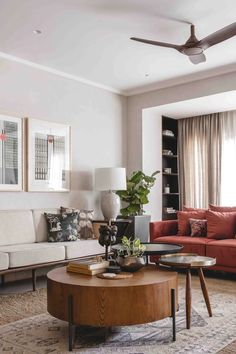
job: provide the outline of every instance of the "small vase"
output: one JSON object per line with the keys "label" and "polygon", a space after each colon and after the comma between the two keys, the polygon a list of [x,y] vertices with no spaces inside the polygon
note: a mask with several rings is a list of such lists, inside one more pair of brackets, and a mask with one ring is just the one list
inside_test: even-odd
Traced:
{"label": "small vase", "polygon": [[123,271],[132,272],[138,271],[141,268],[145,265],[145,261],[144,261],[143,257],[131,256],[121,257],[119,256],[116,260],[116,261],[121,267]]}

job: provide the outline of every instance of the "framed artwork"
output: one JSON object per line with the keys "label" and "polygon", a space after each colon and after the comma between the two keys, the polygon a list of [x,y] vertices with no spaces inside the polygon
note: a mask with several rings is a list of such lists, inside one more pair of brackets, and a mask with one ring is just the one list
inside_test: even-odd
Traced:
{"label": "framed artwork", "polygon": [[23,133],[22,128],[22,119],[4,115],[0,115],[0,191],[22,191],[23,187],[23,176],[22,171],[23,167],[22,156],[22,137]]}
{"label": "framed artwork", "polygon": [[57,192],[68,192],[70,189],[70,158],[71,160],[70,151],[70,127],[67,125],[49,122],[41,120],[27,118],[28,152],[27,154],[28,158],[28,191]]}

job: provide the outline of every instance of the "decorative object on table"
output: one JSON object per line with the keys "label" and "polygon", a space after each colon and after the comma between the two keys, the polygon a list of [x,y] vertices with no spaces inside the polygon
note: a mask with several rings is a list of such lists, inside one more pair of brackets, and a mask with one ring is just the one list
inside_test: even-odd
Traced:
{"label": "decorative object on table", "polygon": [[130,272],[134,272],[138,270],[143,267],[145,263],[143,257],[142,257],[144,253],[145,249],[145,246],[141,244],[140,239],[136,238],[132,239],[125,236],[122,239],[122,243],[118,249],[117,250],[118,257],[116,259],[117,263],[121,266],[122,270]]}
{"label": "decorative object on table", "polygon": [[173,152],[171,150],[163,149],[162,152],[163,155],[173,155]]}
{"label": "decorative object on table", "polygon": [[105,279],[109,279],[116,280],[129,278],[133,277],[133,273],[123,272],[118,274],[114,273],[105,273],[97,274],[97,277],[100,278]]}
{"label": "decorative object on table", "polygon": [[72,241],[76,241],[78,236],[77,229],[77,222],[78,214],[76,213],[53,214],[49,213],[44,213],[46,219],[48,231],[48,242],[57,242]]}
{"label": "decorative object on table", "polygon": [[101,246],[105,246],[105,260],[108,260],[108,250],[109,246],[110,246],[116,242],[116,237],[117,231],[118,229],[116,225],[101,225],[99,229],[99,230],[100,235],[98,241]]}
{"label": "decorative object on table", "polygon": [[143,171],[136,171],[132,173],[131,178],[127,178],[127,190],[115,192],[120,196],[122,202],[124,202],[128,205],[120,210],[123,217],[130,216],[141,215],[144,213],[143,206],[144,204],[148,204],[149,201],[148,196],[152,187],[154,186],[156,179],[156,175],[161,171],[156,171],[150,176],[146,175]]}
{"label": "decorative object on table", "polygon": [[22,191],[23,188],[22,177],[22,119],[4,115],[0,115],[0,191]]}
{"label": "decorative object on table", "polygon": [[109,265],[106,270],[108,273],[112,273],[119,274],[121,271],[121,267],[117,265]]}
{"label": "decorative object on table", "polygon": [[122,191],[127,189],[126,180],[126,172],[125,168],[118,168],[112,167],[110,168],[97,168],[95,171],[95,189],[103,192],[101,198],[101,208],[103,215],[106,220],[115,220],[120,210],[120,199],[118,194],[114,193],[114,191]]}
{"label": "decorative object on table", "polygon": [[70,190],[70,127],[67,125],[55,123],[34,119],[27,119],[28,147],[28,191],[42,191],[53,192],[57,191],[62,192],[66,192]]}
{"label": "decorative object on table", "polygon": [[163,130],[162,134],[165,136],[175,137],[173,136],[175,136],[173,132],[174,131],[168,130]]}
{"label": "decorative object on table", "polygon": [[83,209],[80,210],[76,208],[68,207],[60,207],[60,212],[63,213],[77,212],[78,214],[78,226],[77,224],[78,238],[81,239],[95,239],[96,237],[94,233],[93,225],[92,221],[93,221],[94,214],[94,210],[93,209],[89,210]]}
{"label": "decorative object on table", "polygon": [[169,192],[170,194],[170,186],[168,183],[164,188],[164,193],[168,194]]}
{"label": "decorative object on table", "polygon": [[165,173],[171,174],[172,170],[171,168],[164,168],[163,171]]}

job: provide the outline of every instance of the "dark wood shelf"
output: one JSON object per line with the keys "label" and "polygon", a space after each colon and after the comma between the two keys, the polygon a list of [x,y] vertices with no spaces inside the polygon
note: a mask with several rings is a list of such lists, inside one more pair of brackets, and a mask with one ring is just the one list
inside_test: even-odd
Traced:
{"label": "dark wood shelf", "polygon": [[167,175],[172,176],[178,176],[178,173],[167,173],[163,172],[162,174],[166,176],[169,176]]}
{"label": "dark wood shelf", "polygon": [[175,136],[171,136],[163,134],[161,135],[165,138],[176,140],[176,137]]}
{"label": "dark wood shelf", "polygon": [[177,158],[178,156],[179,155],[174,155],[162,154],[163,157],[173,158]]}
{"label": "dark wood shelf", "polygon": [[[166,208],[172,208],[177,211],[179,210],[179,202],[180,198],[179,191],[178,156],[178,148],[177,144],[178,140],[178,120],[169,117],[162,116],[162,192],[162,220],[177,219],[177,212],[169,213],[165,212]],[[163,134],[164,131],[172,131],[174,136],[168,135]],[[169,193],[164,193],[165,189],[168,185],[171,192]],[[172,172],[168,173],[164,172],[165,168],[170,168]],[[171,154],[164,153],[169,151],[173,153]]]}

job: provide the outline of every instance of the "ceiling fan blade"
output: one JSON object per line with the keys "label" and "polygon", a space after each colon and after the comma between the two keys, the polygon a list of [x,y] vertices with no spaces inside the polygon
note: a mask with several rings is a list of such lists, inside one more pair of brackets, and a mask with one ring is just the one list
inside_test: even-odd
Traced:
{"label": "ceiling fan blade", "polygon": [[177,45],[168,43],[155,41],[144,39],[133,37],[132,37],[129,39],[136,41],[148,44],[170,48],[176,49],[176,50],[180,51],[182,47],[181,45]]}
{"label": "ceiling fan blade", "polygon": [[223,28],[204,38],[198,42],[198,47],[199,45],[204,50],[212,46],[228,39],[236,35],[236,22],[233,23]]}
{"label": "ceiling fan blade", "polygon": [[195,65],[206,61],[206,58],[204,54],[203,53],[201,54],[189,56],[189,60],[194,64],[195,64]]}

